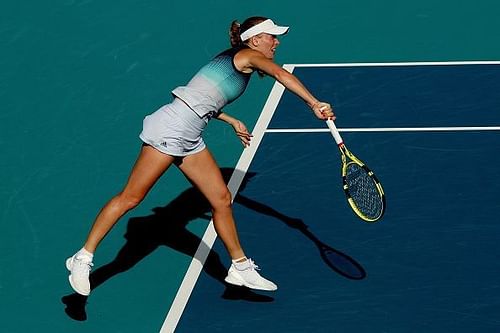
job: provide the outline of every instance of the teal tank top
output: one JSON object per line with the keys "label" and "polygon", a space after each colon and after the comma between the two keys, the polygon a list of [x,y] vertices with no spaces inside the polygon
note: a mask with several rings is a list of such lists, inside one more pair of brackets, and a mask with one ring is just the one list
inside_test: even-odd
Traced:
{"label": "teal tank top", "polygon": [[193,110],[201,117],[209,116],[210,118],[217,113],[226,105],[238,98],[245,90],[251,77],[251,73],[244,73],[237,70],[234,64],[234,55],[247,46],[237,47],[226,50],[216,56],[207,64],[201,68],[186,86],[182,86],[175,88],[172,92],[173,95],[181,99]]}

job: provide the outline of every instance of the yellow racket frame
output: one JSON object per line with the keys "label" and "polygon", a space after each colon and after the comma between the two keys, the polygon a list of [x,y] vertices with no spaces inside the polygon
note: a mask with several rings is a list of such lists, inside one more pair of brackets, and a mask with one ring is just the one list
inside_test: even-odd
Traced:
{"label": "yellow racket frame", "polygon": [[[332,135],[336,142],[341,153],[342,163],[341,172],[343,184],[343,189],[347,198],[347,200],[354,213],[365,222],[376,222],[382,217],[385,211],[386,204],[384,191],[380,182],[373,172],[359,159],[352,153],[346,147],[335,124],[331,118],[326,121]],[[349,192],[349,188],[346,179],[347,169],[350,164],[356,164],[365,170],[370,178],[374,181],[374,183],[382,201],[382,208],[380,214],[374,218],[366,216],[359,210]]]}
{"label": "yellow racket frame", "polygon": [[[377,222],[383,215],[385,211],[385,195],[384,191],[380,182],[373,172],[367,166],[345,147],[343,143],[338,146],[341,153],[342,162],[341,175],[342,175],[343,187],[347,200],[352,209],[356,215],[366,222]],[[349,189],[346,178],[347,173],[347,169],[350,164],[355,164],[362,168],[366,171],[368,175],[373,181],[380,196],[382,203],[382,207],[381,211],[378,216],[374,217],[369,217],[365,215],[359,210],[350,194],[349,193]]]}

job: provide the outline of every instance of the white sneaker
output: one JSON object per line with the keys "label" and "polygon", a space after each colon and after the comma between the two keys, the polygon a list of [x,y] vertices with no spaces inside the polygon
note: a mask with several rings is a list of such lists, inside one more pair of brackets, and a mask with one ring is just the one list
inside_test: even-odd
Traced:
{"label": "white sneaker", "polygon": [[69,276],[69,281],[72,288],[79,294],[86,296],[90,295],[90,283],[89,278],[91,267],[93,266],[92,259],[87,256],[75,254],[75,255],[71,257],[66,260],[66,267],[71,273]]}
{"label": "white sneaker", "polygon": [[246,262],[240,263],[233,263],[229,269],[228,274],[225,280],[227,283],[239,286],[244,286],[252,289],[269,291],[273,291],[277,290],[277,285],[270,281],[262,277],[257,271],[259,269],[249,257]]}

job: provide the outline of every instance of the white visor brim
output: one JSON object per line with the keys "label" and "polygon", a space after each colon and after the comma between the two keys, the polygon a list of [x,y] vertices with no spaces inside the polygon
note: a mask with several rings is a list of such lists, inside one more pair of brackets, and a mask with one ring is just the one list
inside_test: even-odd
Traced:
{"label": "white visor brim", "polygon": [[263,21],[248,29],[241,34],[241,40],[244,41],[248,40],[248,39],[261,33],[265,33],[273,35],[282,35],[288,32],[289,28],[288,26],[279,26],[274,23],[271,19],[266,19],[268,20]]}

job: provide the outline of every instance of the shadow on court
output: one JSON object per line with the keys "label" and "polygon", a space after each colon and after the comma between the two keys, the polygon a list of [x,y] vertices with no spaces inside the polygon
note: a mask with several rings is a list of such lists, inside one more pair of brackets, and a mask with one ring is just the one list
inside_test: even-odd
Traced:
{"label": "shadow on court", "polygon": [[299,231],[316,245],[324,262],[332,269],[339,274],[349,279],[356,280],[360,280],[366,278],[366,273],[364,269],[356,260],[342,252],[335,249],[319,240],[308,228],[308,227],[302,220],[284,215],[270,207],[246,197],[239,195],[235,198],[235,202],[260,213],[277,219],[283,222],[289,227]]}
{"label": "shadow on court", "polygon": [[[126,243],[120,250],[114,260],[100,267],[91,273],[90,277],[91,289],[94,290],[114,276],[129,270],[159,247],[166,246],[194,258],[199,245],[209,248],[201,239],[186,228],[188,223],[199,218],[211,220],[210,205],[200,192],[192,186],[182,193],[170,203],[163,207],[157,207],[153,209],[153,214],[146,216],[129,218],[125,236]],[[365,271],[355,260],[323,243],[310,232],[302,221],[285,215],[268,206],[238,194],[234,200],[237,203],[263,214],[274,217],[290,227],[298,230],[317,245],[323,259],[333,270],[347,278],[354,279],[361,279],[366,276]],[[204,272],[217,281],[226,286],[221,298],[228,300],[242,300],[250,302],[271,302],[275,299],[269,296],[256,293],[248,288],[229,285],[224,280],[227,273],[227,268],[222,262],[217,252],[211,249],[203,267]],[[86,309],[87,297],[74,293],[62,297],[62,302],[66,305],[65,311],[68,316],[75,320],[83,321],[87,319]],[[222,168],[224,179],[228,182],[233,172],[242,172],[231,168]],[[256,174],[247,172],[240,187],[241,191],[247,182]]]}

